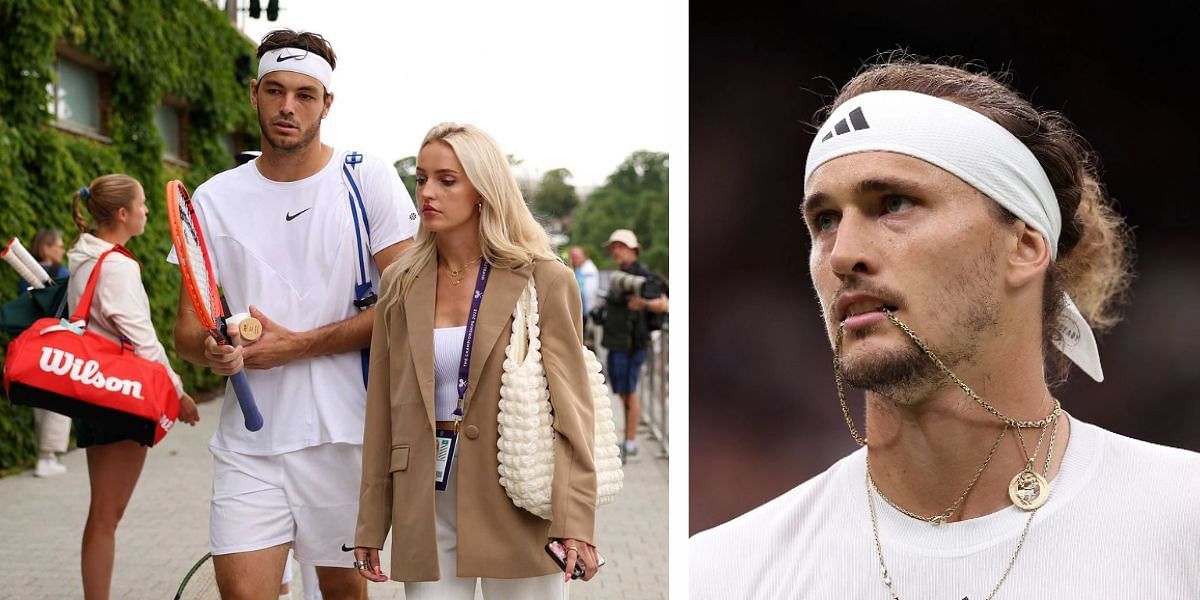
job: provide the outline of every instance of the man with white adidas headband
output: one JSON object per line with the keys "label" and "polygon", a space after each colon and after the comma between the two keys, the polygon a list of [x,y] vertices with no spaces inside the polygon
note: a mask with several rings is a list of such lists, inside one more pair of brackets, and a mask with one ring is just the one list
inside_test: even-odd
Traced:
{"label": "man with white adidas headband", "polygon": [[[1105,196],[1086,144],[1062,115],[1041,111],[995,79],[949,66],[898,61],[868,67],[844,87],[810,147],[805,169],[803,214],[812,238],[810,271],[827,326],[843,415],[861,449],[782,496],[722,526],[695,535],[690,542],[691,598],[1015,598],[1182,598],[1200,591],[1200,455],[1122,437],[1070,417],[1050,392],[1072,363],[1099,382],[1104,376],[1092,331],[1117,321],[1112,302],[1128,285],[1129,237]],[[843,384],[866,389],[866,425],[861,436],[844,398]]]}
{"label": "man with white adidas headband", "polygon": [[261,431],[248,432],[232,390],[227,392],[218,429],[209,443],[214,460],[213,499],[210,516],[210,543],[222,598],[275,599],[290,546],[298,562],[315,566],[325,600],[366,598],[365,584],[354,570],[353,544],[358,508],[365,409],[366,349],[369,345],[379,273],[397,258],[417,230],[416,211],[396,171],[385,161],[320,143],[320,125],[333,103],[332,73],[337,59],[327,40],[314,33],[279,30],[267,34],[258,48],[258,78],[249,86],[261,127],[262,153],[257,159],[217,175],[199,187],[194,196],[216,272],[232,313],[247,312],[262,321],[262,337],[245,346],[218,346],[199,326],[189,300],[181,293],[175,336],[177,350],[182,357],[225,376],[244,368],[265,422]]}

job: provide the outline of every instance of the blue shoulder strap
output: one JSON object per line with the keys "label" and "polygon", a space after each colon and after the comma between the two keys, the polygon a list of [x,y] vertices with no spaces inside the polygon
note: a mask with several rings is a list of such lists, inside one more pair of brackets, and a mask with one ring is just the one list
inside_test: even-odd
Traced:
{"label": "blue shoulder strap", "polygon": [[[344,156],[342,168],[344,182],[346,183],[348,200],[354,224],[356,238],[357,266],[353,305],[361,311],[375,304],[377,299],[369,273],[370,247],[370,227],[362,196],[363,188],[357,166],[363,162],[363,155],[355,151],[349,151]],[[369,365],[369,349],[365,348],[361,350],[363,378],[365,386],[367,382]]]}
{"label": "blue shoulder strap", "polygon": [[347,188],[349,204],[355,227],[357,258],[357,267],[355,290],[355,306],[362,310],[372,305],[376,298],[369,274],[370,246],[370,227],[362,196],[362,188],[357,167],[363,160],[363,155],[357,152],[346,152],[342,169]]}

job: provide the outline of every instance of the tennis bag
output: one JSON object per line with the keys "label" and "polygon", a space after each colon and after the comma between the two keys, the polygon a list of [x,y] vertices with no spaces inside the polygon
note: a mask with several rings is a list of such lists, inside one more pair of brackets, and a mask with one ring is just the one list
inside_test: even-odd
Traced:
{"label": "tennis bag", "polygon": [[64,277],[54,279],[55,285],[39,289],[29,288],[15,299],[0,305],[0,327],[9,339],[17,337],[38,319],[50,317],[58,318],[67,317],[66,292],[69,279]]}
{"label": "tennis bag", "polygon": [[99,257],[71,320],[50,318],[39,319],[9,344],[3,377],[4,390],[12,403],[42,408],[71,417],[89,420],[129,435],[143,445],[152,446],[161,440],[174,424],[179,412],[179,399],[166,368],[161,364],[135,355],[131,344],[125,339],[118,343],[87,329],[87,321],[98,278],[105,258],[115,250],[135,260],[131,252],[120,246],[116,246]]}

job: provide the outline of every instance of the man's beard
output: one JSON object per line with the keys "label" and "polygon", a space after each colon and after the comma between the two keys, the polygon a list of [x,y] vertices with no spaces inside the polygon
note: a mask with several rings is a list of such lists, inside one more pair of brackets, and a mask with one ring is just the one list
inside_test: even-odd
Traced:
{"label": "man's beard", "polygon": [[[900,349],[879,351],[848,360],[839,354],[836,358],[844,383],[879,394],[901,404],[917,403],[934,391],[944,386],[955,384],[936,365],[900,328],[888,320],[876,324],[870,333],[877,337],[889,328],[895,329],[903,339],[904,346]],[[957,366],[970,363],[978,353],[984,335],[999,324],[1000,301],[991,295],[983,275],[953,279],[957,283],[946,288],[943,294],[943,308],[959,307],[948,328],[950,339],[932,341],[919,330],[912,329],[949,370],[955,371]],[[856,338],[860,340],[868,337],[868,331],[843,333],[842,347]],[[984,273],[982,265],[975,273]]]}
{"label": "man's beard", "polygon": [[276,151],[282,153],[295,153],[309,146],[319,134],[319,122],[309,129],[301,132],[301,136],[290,141],[274,138],[270,128],[270,121],[259,115],[261,137]]}
{"label": "man's beard", "polygon": [[[848,385],[873,392],[904,403],[919,390],[928,390],[932,386],[936,386],[942,375],[936,366],[911,342],[901,349],[884,353],[875,353],[850,361],[839,355],[836,360],[841,371],[843,381]],[[880,325],[892,328],[891,322]]]}

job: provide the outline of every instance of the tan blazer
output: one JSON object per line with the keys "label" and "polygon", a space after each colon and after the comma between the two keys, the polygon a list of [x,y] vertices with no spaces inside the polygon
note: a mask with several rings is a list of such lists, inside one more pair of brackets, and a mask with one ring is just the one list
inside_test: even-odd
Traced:
{"label": "tan blazer", "polygon": [[[544,575],[561,571],[543,549],[550,538],[573,538],[593,543],[596,492],[595,470],[592,458],[594,416],[582,348],[581,298],[572,270],[557,261],[541,260],[519,269],[493,269],[482,300],[472,350],[466,404],[453,474],[457,479],[457,565],[438,565],[435,520],[434,460],[435,454],[433,335],[436,264],[431,260],[405,294],[389,293],[391,286],[399,285],[400,267],[386,270],[373,330],[364,440],[360,505],[355,545],[382,549],[390,525],[392,537],[391,578],[398,581],[431,581],[447,575],[516,578]],[[551,520],[547,521],[513,505],[498,480],[497,425],[500,383],[515,305],[530,276],[534,276],[539,305],[541,352],[551,394],[556,435]]]}

